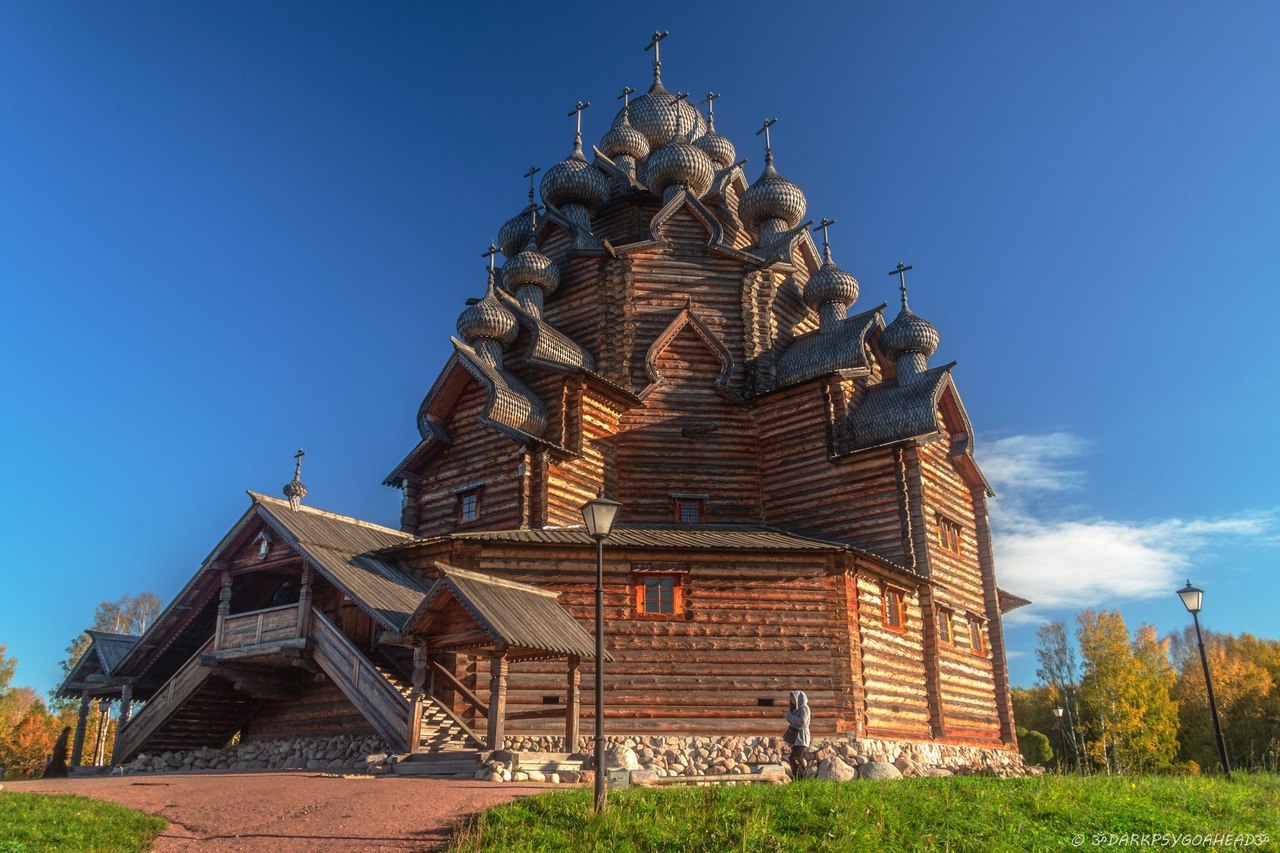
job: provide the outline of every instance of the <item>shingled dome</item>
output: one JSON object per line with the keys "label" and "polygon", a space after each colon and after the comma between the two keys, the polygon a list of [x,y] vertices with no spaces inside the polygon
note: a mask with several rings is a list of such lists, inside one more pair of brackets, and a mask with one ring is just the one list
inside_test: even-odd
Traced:
{"label": "shingled dome", "polygon": [[689,137],[695,140],[705,132],[705,124],[699,110],[684,99],[679,100],[662,85],[661,81],[655,81],[647,93],[631,101],[629,105],[630,124],[647,138],[651,150],[666,144],[677,133],[688,132]]}
{"label": "shingled dome", "polygon": [[526,244],[531,228],[532,216],[530,207],[526,206],[521,212],[503,224],[498,231],[497,240],[497,245],[504,257],[511,258],[520,252]]}
{"label": "shingled dome", "polygon": [[823,304],[836,303],[847,309],[856,302],[859,292],[859,284],[853,276],[836,265],[828,258],[821,268],[804,286],[803,297],[809,307],[816,310]]}
{"label": "shingled dome", "polygon": [[940,343],[939,333],[933,325],[914,314],[904,301],[904,306],[894,321],[887,326],[880,336],[879,343],[882,350],[888,358],[895,361],[902,355],[909,353],[917,353],[929,358],[935,353]]}
{"label": "shingled dome", "polygon": [[602,137],[600,145],[601,151],[610,158],[626,155],[639,161],[649,155],[651,147],[647,138],[630,123],[628,110],[625,108],[609,131]]}
{"label": "shingled dome", "polygon": [[765,168],[759,178],[743,194],[739,204],[739,215],[749,229],[756,230],[765,221],[771,219],[783,220],[787,228],[794,228],[804,216],[807,205],[805,196],[798,186],[782,177],[773,166],[772,155],[767,155]]}
{"label": "shingled dome", "polygon": [[709,191],[714,178],[714,166],[706,153],[682,137],[677,137],[651,154],[646,164],[644,172],[646,186],[660,197],[668,187],[684,186],[696,197],[701,198]]}
{"label": "shingled dome", "polygon": [[592,213],[609,201],[610,194],[609,183],[600,171],[590,164],[583,155],[579,137],[569,157],[548,169],[540,184],[541,197],[545,203],[558,208],[577,203]]}
{"label": "shingled dome", "polygon": [[523,249],[513,257],[502,267],[503,283],[507,290],[514,292],[522,285],[534,285],[542,289],[545,294],[550,295],[559,287],[560,279],[558,267],[547,256],[539,252],[530,232]]}
{"label": "shingled dome", "polygon": [[518,322],[513,313],[500,303],[493,290],[493,282],[491,276],[488,291],[485,296],[474,304],[467,307],[458,318],[457,329],[460,336],[469,343],[481,339],[497,340],[505,345],[511,344],[518,335]]}

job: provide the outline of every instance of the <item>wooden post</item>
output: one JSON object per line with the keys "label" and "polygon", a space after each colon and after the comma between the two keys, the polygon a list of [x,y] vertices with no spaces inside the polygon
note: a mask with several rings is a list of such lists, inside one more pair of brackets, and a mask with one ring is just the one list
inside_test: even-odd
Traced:
{"label": "wooden post", "polygon": [[492,653],[490,661],[490,699],[488,707],[488,746],[490,750],[503,749],[508,662],[507,662],[507,646],[497,646]]}
{"label": "wooden post", "polygon": [[103,764],[108,728],[110,723],[109,710],[109,706],[104,708],[103,703],[99,701],[99,715],[98,726],[95,741],[95,745],[93,766],[100,766]]}
{"label": "wooden post", "polygon": [[72,767],[80,766],[83,751],[87,720],[91,701],[87,693],[82,693],[81,702],[74,737],[70,763]]}
{"label": "wooden post", "polygon": [[232,590],[230,573],[224,571],[221,576],[221,587],[216,624],[214,650],[222,649],[224,622],[230,614],[231,598]]}
{"label": "wooden post", "polygon": [[408,751],[413,752],[417,751],[421,741],[422,731],[421,732],[427,665],[427,650],[424,644],[416,641],[413,648],[412,695],[410,717],[410,726]]}
{"label": "wooden post", "polygon": [[568,659],[568,678],[566,704],[565,751],[571,753],[576,753],[579,736],[580,674],[580,656],[571,654]]}
{"label": "wooden post", "polygon": [[117,764],[121,756],[122,735],[131,717],[132,696],[133,686],[130,682],[122,685],[120,710],[116,726],[116,737],[113,745],[111,761],[113,765]]}
{"label": "wooden post", "polygon": [[312,594],[312,585],[313,573],[310,565],[305,565],[302,573],[299,600],[299,605],[297,637],[309,637]]}

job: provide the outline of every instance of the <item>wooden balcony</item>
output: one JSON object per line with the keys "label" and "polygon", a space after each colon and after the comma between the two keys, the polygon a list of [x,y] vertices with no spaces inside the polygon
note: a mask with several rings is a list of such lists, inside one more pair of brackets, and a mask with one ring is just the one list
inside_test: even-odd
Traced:
{"label": "wooden balcony", "polygon": [[301,630],[300,607],[296,603],[223,617],[216,650],[221,651],[274,644],[303,637]]}

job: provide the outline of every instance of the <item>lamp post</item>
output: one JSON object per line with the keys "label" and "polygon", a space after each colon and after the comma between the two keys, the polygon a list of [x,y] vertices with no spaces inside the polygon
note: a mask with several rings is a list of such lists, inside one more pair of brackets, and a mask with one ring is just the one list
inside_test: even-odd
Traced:
{"label": "lamp post", "polygon": [[604,724],[603,681],[602,677],[604,652],[603,633],[603,542],[611,532],[617,513],[623,504],[604,498],[602,491],[599,496],[583,505],[581,509],[587,531],[596,544],[595,633],[595,665],[594,669],[595,715],[594,756],[595,777],[594,782],[594,809],[597,814],[604,811],[606,797],[606,786],[604,760],[605,745]]}
{"label": "lamp post", "polygon": [[1052,712],[1055,718],[1059,735],[1058,768],[1060,775],[1063,769],[1062,754],[1065,750],[1065,740],[1062,727],[1062,720],[1064,712],[1064,708],[1059,706],[1052,708]]}
{"label": "lamp post", "polygon": [[1227,748],[1221,725],[1201,631],[1198,620],[1198,614],[1202,607],[1204,591],[1193,587],[1188,579],[1185,587],[1181,588],[1177,592],[1184,605],[1193,617],[1199,651],[1203,668],[1212,719],[1215,731],[1216,744],[1225,777],[1229,780],[1231,776]]}

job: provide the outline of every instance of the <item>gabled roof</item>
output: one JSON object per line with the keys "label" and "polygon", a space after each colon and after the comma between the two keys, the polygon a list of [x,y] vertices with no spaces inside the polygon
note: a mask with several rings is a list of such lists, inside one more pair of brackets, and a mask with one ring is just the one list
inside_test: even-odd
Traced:
{"label": "gabled roof", "polygon": [[1008,592],[1002,588],[997,588],[997,596],[999,608],[1001,613],[1005,613],[1021,607],[1030,605],[1032,602],[1029,600]]}
{"label": "gabled roof", "polygon": [[90,644],[63,681],[55,691],[55,695],[66,698],[79,694],[71,685],[83,683],[87,676],[95,674],[111,676],[120,662],[137,643],[140,638],[135,636],[89,629],[84,632],[90,637]]}
{"label": "gabled roof", "polygon": [[398,631],[420,602],[430,585],[390,562],[374,557],[369,553],[411,540],[410,534],[355,519],[304,506],[294,511],[286,501],[250,492],[260,515],[298,553],[319,572],[343,591],[368,613],[388,628]]}
{"label": "gabled roof", "polygon": [[896,381],[880,383],[869,388],[849,416],[846,426],[851,451],[858,451],[931,435],[939,431],[937,409],[939,400],[950,379],[950,372],[955,362],[926,371],[909,384],[903,386]]}
{"label": "gabled roof", "polygon": [[871,364],[867,349],[867,338],[875,328],[884,326],[880,314],[886,306],[883,304],[874,309],[842,320],[835,329],[826,333],[816,330],[799,335],[777,360],[777,388],[785,387],[842,371],[870,369]]}
{"label": "gabled roof", "polygon": [[471,571],[436,562],[434,566],[440,576],[406,622],[406,631],[431,634],[432,618],[450,599],[461,605],[476,621],[482,630],[494,643],[524,650],[594,658],[594,639],[559,604],[556,592]]}

